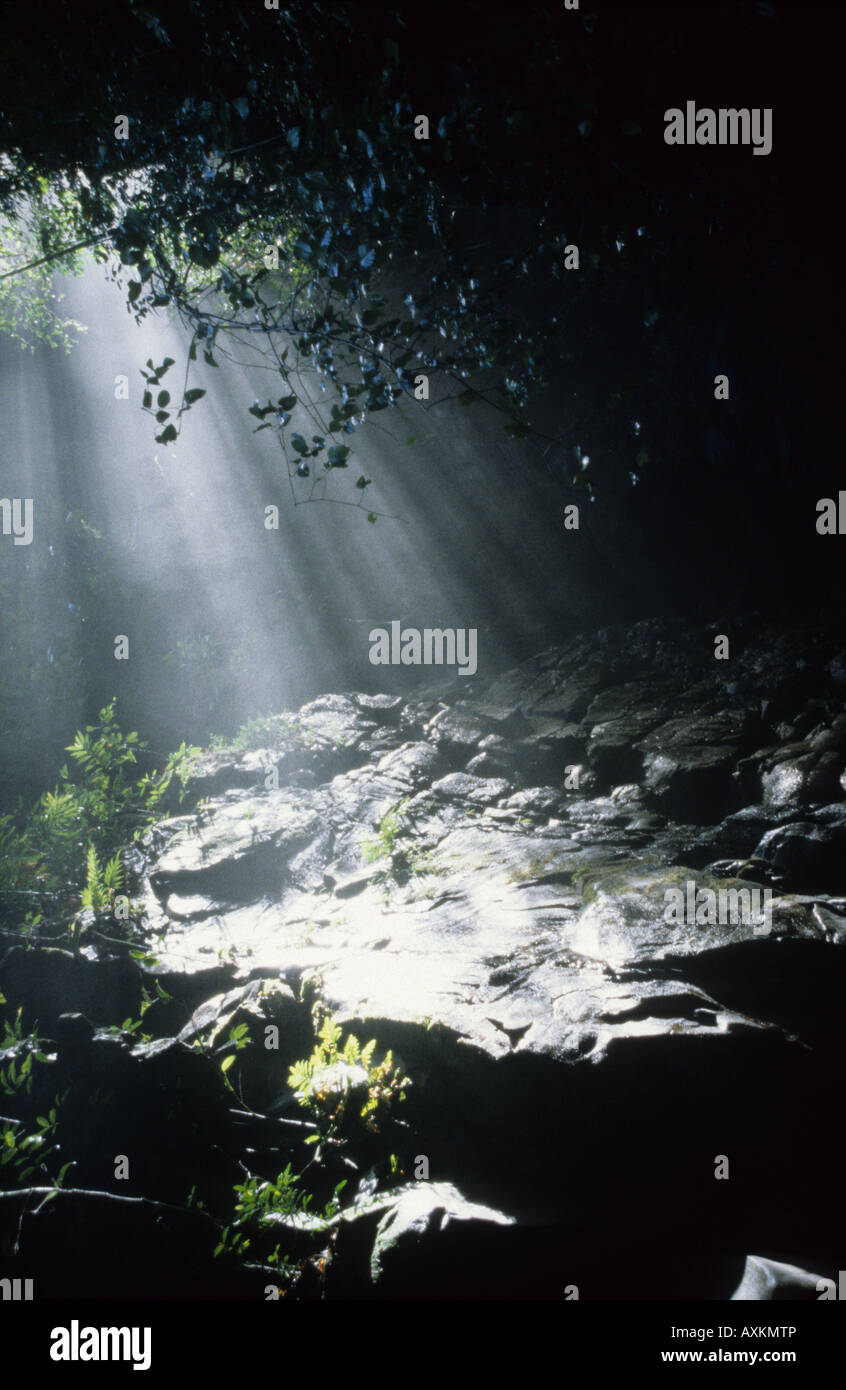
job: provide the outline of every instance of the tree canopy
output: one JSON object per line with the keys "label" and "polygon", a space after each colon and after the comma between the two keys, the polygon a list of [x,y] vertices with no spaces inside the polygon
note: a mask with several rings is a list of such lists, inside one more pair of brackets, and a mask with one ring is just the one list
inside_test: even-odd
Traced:
{"label": "tree canopy", "polygon": [[[38,10],[38,34],[29,7],[8,5],[0,70],[0,208],[11,223],[30,220],[35,258],[67,267],[63,248],[89,246],[114,265],[136,319],[166,308],[178,313],[192,334],[182,392],[162,383],[173,362],[147,363],[144,406],[155,418],[157,442],[171,443],[204,390],[190,383],[190,361],[216,366],[232,342],[247,343],[277,368],[277,388],[250,406],[255,430],[276,429],[292,476],[348,465],[350,436],[368,415],[413,394],[419,372],[433,378],[433,395],[496,404],[512,435],[541,434],[530,405],[550,382],[566,380],[569,410],[545,442],[558,444],[562,482],[589,487],[637,480],[645,466],[658,469],[708,429],[700,347],[741,346],[752,314],[761,345],[746,384],[750,398],[778,390],[781,365],[766,345],[786,270],[802,250],[786,199],[784,150],[798,137],[783,118],[769,160],[751,159],[748,150],[668,150],[662,139],[663,92],[682,102],[711,58],[726,91],[735,75],[751,105],[758,72],[773,78],[786,38],[770,5],[654,6],[532,5],[525,23],[510,4],[411,5],[231,3],[227,0],[46,1]],[[309,438],[292,425],[300,367],[315,369],[328,403]],[[586,478],[581,460],[600,460]]]}

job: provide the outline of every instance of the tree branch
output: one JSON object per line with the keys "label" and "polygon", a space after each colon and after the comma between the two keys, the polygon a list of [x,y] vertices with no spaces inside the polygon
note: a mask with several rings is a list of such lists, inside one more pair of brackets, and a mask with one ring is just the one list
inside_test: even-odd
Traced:
{"label": "tree branch", "polygon": [[58,250],[0,275],[0,281],[25,271],[58,259],[75,251],[96,244],[117,230],[117,226],[113,226],[94,236]]}

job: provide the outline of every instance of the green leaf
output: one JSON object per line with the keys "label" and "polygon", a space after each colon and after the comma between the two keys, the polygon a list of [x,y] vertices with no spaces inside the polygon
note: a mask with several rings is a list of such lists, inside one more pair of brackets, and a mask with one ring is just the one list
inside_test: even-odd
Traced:
{"label": "green leaf", "polygon": [[167,444],[177,439],[177,432],[173,425],[171,424],[166,426],[165,430],[159,435],[155,436],[156,442]]}
{"label": "green leaf", "polygon": [[157,405],[161,408],[167,406],[170,401],[170,393],[164,389],[157,395]]}
{"label": "green leaf", "polygon": [[211,268],[218,262],[220,255],[220,249],[218,245],[214,244],[207,246],[194,242],[189,245],[188,250],[189,260],[205,268]]}
{"label": "green leaf", "polygon": [[291,438],[291,442],[292,446],[300,455],[309,454],[309,447],[303,437],[299,434],[294,434]]}
{"label": "green leaf", "polygon": [[351,451],[349,447],[341,445],[332,445],[327,452],[327,458],[329,466],[341,468],[347,466],[346,461]]}
{"label": "green leaf", "polygon": [[191,405],[198,400],[203,397],[206,393],[205,389],[199,388],[192,388],[184,393],[182,409]]}
{"label": "green leaf", "polygon": [[235,1054],[230,1054],[221,1062],[220,1067],[221,1072],[225,1074],[232,1066],[235,1060]]}

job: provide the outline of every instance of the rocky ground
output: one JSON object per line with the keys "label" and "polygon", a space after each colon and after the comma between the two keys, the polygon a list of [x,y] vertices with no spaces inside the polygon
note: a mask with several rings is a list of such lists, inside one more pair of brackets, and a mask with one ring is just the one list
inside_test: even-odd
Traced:
{"label": "rocky ground", "polygon": [[[846,1236],[833,1143],[843,1092],[843,987],[846,971],[846,648],[825,628],[778,628],[753,615],[698,627],[658,620],[591,633],[543,653],[484,688],[460,678],[423,697],[330,694],[264,725],[264,747],[204,754],[184,813],[157,825],[131,854],[142,931],[155,964],[128,955],[92,915],[77,952],[11,946],[0,965],[2,989],[46,1041],[54,1089],[66,1089],[61,1147],[77,1166],[48,1204],[46,1188],[0,1192],[3,1274],[40,1275],[42,1293],[161,1296],[266,1297],[268,1270],[244,1260],[211,1260],[227,1193],[249,1171],[278,1172],[303,1139],[303,1116],[287,1086],[288,1068],[314,1046],[310,1001],[317,993],[346,1030],[390,1049],[411,1082],[401,1113],[407,1152],[398,1186],[374,1192],[364,1165],[349,1168],[357,1194],[334,1219],[319,1284],[325,1297],[524,1298],[658,1298],[816,1298],[818,1278],[836,1278]],[[665,920],[666,889],[769,888],[772,926]],[[163,990],[143,1015],[144,1042],[106,1027],[136,1014],[141,987]],[[288,1223],[285,1237],[311,1251],[327,1238],[303,1221]],[[239,1024],[248,1042],[224,1079],[219,1060]],[[714,659],[716,634],[730,637],[729,660]],[[129,1156],[129,1179],[114,1179],[116,1153]],[[266,1048],[267,1024],[279,1026],[279,1049]]]}

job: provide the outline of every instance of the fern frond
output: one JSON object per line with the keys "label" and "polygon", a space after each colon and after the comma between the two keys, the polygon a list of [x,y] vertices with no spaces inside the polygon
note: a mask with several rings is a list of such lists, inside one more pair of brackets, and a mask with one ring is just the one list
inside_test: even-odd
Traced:
{"label": "fern frond", "polygon": [[106,864],[102,874],[102,884],[105,889],[118,894],[123,888],[124,884],[124,871],[121,852],[117,851]]}

